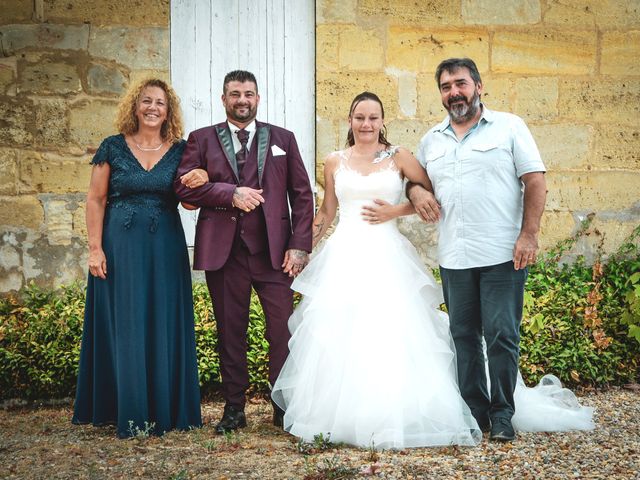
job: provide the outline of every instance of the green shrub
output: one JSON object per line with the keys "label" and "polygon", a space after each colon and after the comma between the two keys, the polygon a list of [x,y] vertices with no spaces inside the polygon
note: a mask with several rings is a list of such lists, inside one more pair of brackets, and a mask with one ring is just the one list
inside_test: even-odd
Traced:
{"label": "green shrub", "polygon": [[572,263],[561,263],[564,254],[582,235],[598,235],[597,231],[591,230],[589,219],[574,237],[562,243],[541,258],[530,270],[526,291],[521,346],[521,370],[525,381],[534,382],[544,373],[553,373],[568,385],[585,384],[601,386],[637,381],[640,358],[640,288],[639,284],[640,258],[637,243],[640,232],[639,226],[616,254],[603,263],[598,259],[591,265],[587,265],[582,256]]}
{"label": "green shrub", "polygon": [[[594,233],[587,222],[579,233],[544,256],[530,269],[522,328],[521,355],[521,370],[526,382],[534,383],[545,373],[553,373],[570,385],[580,384],[602,386],[637,381],[640,358],[640,254],[637,244],[640,226],[617,253],[603,263],[598,261],[588,266],[582,257],[568,264],[561,261],[580,236]],[[33,285],[26,286],[18,295],[0,299],[0,399],[15,398],[39,399],[68,397],[74,394],[82,328],[85,290],[81,284],[73,284],[56,291],[43,290]],[[215,387],[220,381],[220,373],[215,320],[206,284],[195,284],[193,289],[196,345],[201,386],[206,390]],[[265,339],[265,323],[262,309],[254,292],[250,308],[250,323],[247,338],[250,385],[253,391],[268,390],[268,345]]]}
{"label": "green shrub", "polygon": [[201,385],[209,385],[219,383],[221,379],[219,361],[219,357],[217,351],[217,330],[211,302],[206,284],[196,283],[193,287],[194,317],[195,323],[196,355],[197,353],[199,377]]}
{"label": "green shrub", "polygon": [[[48,398],[60,398],[73,395],[75,389],[84,314],[85,287],[78,282],[55,291],[44,290],[31,283],[18,294],[0,300],[0,399],[15,398],[39,399]],[[219,359],[217,351],[217,330],[209,293],[205,284],[194,284],[193,291],[196,346],[200,383],[204,390],[214,388],[221,381]],[[265,339],[265,322],[263,312],[254,292],[250,308],[250,320],[247,338],[248,342],[248,365],[251,389],[255,391],[268,390],[268,344]]]}
{"label": "green shrub", "polygon": [[22,291],[20,297],[11,297],[0,300],[0,314],[2,318],[0,325],[0,398],[59,398],[69,396],[75,389],[84,307],[84,288],[76,284],[61,288],[58,292],[40,290],[37,286],[31,285]]}

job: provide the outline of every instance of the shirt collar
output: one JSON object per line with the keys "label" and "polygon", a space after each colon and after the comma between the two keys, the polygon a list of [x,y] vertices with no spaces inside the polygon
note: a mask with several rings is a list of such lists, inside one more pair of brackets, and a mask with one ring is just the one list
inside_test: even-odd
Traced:
{"label": "shirt collar", "polygon": [[[251,123],[244,127],[244,130],[248,131],[249,133],[253,133],[256,129],[256,123],[255,118]],[[228,127],[229,125],[230,131],[234,134],[241,129],[240,128],[229,121],[227,121]]]}

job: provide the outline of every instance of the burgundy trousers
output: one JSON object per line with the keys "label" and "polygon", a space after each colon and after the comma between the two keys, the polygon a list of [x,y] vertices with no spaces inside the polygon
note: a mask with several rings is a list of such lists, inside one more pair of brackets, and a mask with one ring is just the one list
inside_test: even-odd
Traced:
{"label": "burgundy trousers", "polygon": [[264,311],[266,320],[266,339],[269,344],[269,382],[274,384],[287,357],[290,334],[288,328],[288,320],[293,310],[293,292],[290,287],[293,280],[280,270],[274,270],[271,264],[268,251],[252,255],[240,241],[236,241],[228,260],[220,270],[205,272],[207,284],[212,300],[218,333],[218,351],[220,358],[222,381],[222,393],[227,405],[244,408],[249,381],[247,365],[247,334],[251,293],[251,286],[255,289]]}

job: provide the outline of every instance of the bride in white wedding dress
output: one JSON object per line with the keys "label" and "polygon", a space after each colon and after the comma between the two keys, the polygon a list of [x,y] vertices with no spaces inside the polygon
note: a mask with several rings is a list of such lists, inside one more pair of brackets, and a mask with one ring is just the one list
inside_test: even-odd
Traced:
{"label": "bride in white wedding dress", "polygon": [[[409,151],[389,144],[383,132],[384,111],[380,100],[373,93],[365,92],[355,97],[350,110],[349,148],[329,155],[325,163],[325,198],[314,222],[314,247],[326,232],[340,205],[340,219],[335,231],[291,287],[305,296],[288,322],[292,337],[289,343],[290,354],[272,390],[272,398],[285,412],[283,428],[294,435],[311,442],[318,433],[335,441],[364,447],[393,448],[452,445],[477,445],[483,437],[478,425],[460,394],[457,383],[455,352],[446,314],[437,309],[443,301],[440,287],[422,263],[414,247],[397,229],[395,217],[414,213],[411,204],[400,202],[404,195],[403,178],[430,187],[425,171]],[[576,404],[572,410],[561,400],[540,400],[550,398],[540,392],[546,388],[528,389],[522,384],[516,392],[516,414],[513,425],[522,430],[553,430],[549,421],[561,411],[575,412],[574,417],[583,419],[582,428],[591,426],[591,412]],[[384,214],[378,214],[374,222],[363,215],[363,207],[374,203],[385,204]],[[547,405],[545,422],[541,423],[536,405]],[[580,428],[575,420],[559,429]],[[519,423],[520,404],[525,406]]]}

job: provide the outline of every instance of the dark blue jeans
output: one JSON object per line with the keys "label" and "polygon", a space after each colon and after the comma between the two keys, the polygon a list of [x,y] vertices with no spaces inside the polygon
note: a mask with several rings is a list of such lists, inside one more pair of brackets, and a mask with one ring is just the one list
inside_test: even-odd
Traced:
{"label": "dark blue jeans", "polygon": [[[451,333],[456,347],[459,388],[464,399],[481,427],[487,425],[490,419],[501,417],[511,419],[515,410],[513,397],[516,383],[519,357],[519,329],[522,316],[524,288],[528,270],[515,270],[512,261],[496,265],[458,270],[440,268],[445,302],[449,313]],[[488,366],[490,382],[490,393],[487,384],[482,344],[483,334],[487,345]]]}

